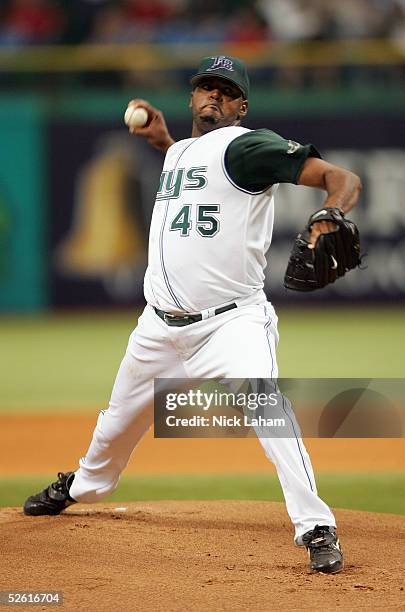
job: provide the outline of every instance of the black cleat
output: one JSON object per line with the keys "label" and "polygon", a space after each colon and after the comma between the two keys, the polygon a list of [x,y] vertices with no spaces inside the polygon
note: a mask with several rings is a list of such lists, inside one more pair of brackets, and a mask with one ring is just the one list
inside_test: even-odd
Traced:
{"label": "black cleat", "polygon": [[74,472],[69,472],[65,473],[59,472],[57,481],[51,484],[38,494],[30,497],[26,500],[23,510],[26,515],[38,516],[45,515],[58,515],[66,508],[75,502],[69,495],[69,487],[72,483],[74,476]]}
{"label": "black cleat", "polygon": [[316,525],[314,529],[308,532],[302,536],[302,543],[306,546],[310,560],[310,568],[312,572],[320,572],[333,574],[340,572],[343,568],[343,556],[337,536],[335,527]]}

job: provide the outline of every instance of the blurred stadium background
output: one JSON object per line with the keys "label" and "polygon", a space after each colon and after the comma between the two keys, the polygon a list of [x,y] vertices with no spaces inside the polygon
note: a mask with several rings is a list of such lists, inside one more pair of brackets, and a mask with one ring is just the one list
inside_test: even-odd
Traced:
{"label": "blurred stadium background", "polygon": [[[0,503],[18,505],[33,486],[32,476],[42,476],[41,485],[57,470],[75,467],[63,464],[67,448],[72,463],[85,451],[98,409],[104,407],[127,339],[143,303],[142,291],[148,229],[162,156],[126,132],[122,117],[129,99],[143,97],[163,111],[174,138],[189,137],[188,81],[201,55],[237,54],[247,62],[253,86],[247,128],[268,127],[291,139],[315,144],[326,158],[360,174],[365,189],[353,217],[362,233],[367,269],[355,272],[318,295],[294,295],[283,290],[282,278],[294,235],[322,198],[310,189],[282,186],[278,192],[274,241],[270,252],[266,291],[280,313],[281,340],[279,358],[282,377],[404,377],[405,305],[405,0],[341,0],[337,4],[320,0],[204,0],[3,0],[0,4],[0,280]],[[234,447],[194,440],[194,446],[153,443],[149,435],[134,462],[133,477],[117,495],[145,499],[170,496],[279,498],[280,493],[259,452],[247,443],[245,459],[236,465]],[[350,470],[342,458],[348,451],[330,441],[314,446],[314,461],[331,503],[342,506],[405,512],[400,493],[405,483],[404,440],[391,440],[387,446],[362,447]],[[221,453],[221,470],[213,477],[204,474],[207,453]],[[162,457],[151,470],[149,453]],[[194,474],[184,467],[194,454]],[[49,442],[57,434],[57,445]]]}

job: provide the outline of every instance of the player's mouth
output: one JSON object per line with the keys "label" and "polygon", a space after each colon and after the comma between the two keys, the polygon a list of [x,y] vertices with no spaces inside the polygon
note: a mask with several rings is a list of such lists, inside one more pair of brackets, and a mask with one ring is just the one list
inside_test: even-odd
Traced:
{"label": "player's mouth", "polygon": [[200,109],[202,110],[207,109],[207,108],[215,110],[222,115],[223,114],[221,109],[217,104],[213,103],[209,103],[205,105]]}

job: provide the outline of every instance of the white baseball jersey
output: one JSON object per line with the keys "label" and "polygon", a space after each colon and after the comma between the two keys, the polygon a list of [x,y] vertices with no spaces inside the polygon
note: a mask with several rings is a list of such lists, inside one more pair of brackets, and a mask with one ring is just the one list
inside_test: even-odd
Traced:
{"label": "white baseball jersey", "polygon": [[167,152],[162,173],[151,224],[149,242],[149,263],[145,278],[144,290],[147,302],[167,312],[194,312],[232,302],[237,299],[260,295],[264,283],[265,254],[271,242],[274,213],[273,199],[276,185],[259,192],[249,192],[236,186],[226,171],[224,157],[227,147],[234,139],[252,130],[240,127],[225,127],[196,138],[185,139],[172,145]]}

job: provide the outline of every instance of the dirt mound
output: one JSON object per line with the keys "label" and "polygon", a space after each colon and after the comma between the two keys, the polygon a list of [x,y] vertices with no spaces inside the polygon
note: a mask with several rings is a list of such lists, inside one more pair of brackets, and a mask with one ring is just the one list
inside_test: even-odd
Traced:
{"label": "dirt mound", "polygon": [[64,610],[140,610],[144,611],[201,610],[266,610],[403,609],[405,605],[404,575],[405,559],[405,525],[402,516],[339,510],[337,515],[346,561],[345,572],[334,576],[308,574],[306,551],[292,544],[293,532],[283,504],[264,502],[221,501],[199,502],[163,501],[74,507],[58,517],[24,517],[19,509],[0,509],[1,590],[64,591]]}

